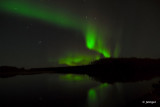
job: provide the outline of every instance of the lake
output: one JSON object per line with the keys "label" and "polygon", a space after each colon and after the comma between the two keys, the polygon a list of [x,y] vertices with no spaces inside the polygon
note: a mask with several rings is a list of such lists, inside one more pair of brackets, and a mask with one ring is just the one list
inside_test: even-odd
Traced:
{"label": "lake", "polygon": [[95,80],[87,75],[71,74],[38,74],[34,75],[21,75],[13,77],[7,78],[0,78],[0,107],[14,107],[12,106],[19,107],[29,107],[33,106],[42,107],[115,107],[119,107],[124,106],[131,103],[138,98],[139,98],[152,91],[153,91],[152,84],[157,83],[160,79],[160,78],[154,78],[150,80],[144,81],[146,80],[135,82],[124,82],[126,83],[116,82],[111,84],[107,83],[102,83]]}

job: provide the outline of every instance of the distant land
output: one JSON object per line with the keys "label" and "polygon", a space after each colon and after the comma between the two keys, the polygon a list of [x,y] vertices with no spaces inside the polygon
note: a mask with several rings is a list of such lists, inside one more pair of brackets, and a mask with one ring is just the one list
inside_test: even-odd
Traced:
{"label": "distant land", "polygon": [[160,59],[156,59],[142,58],[144,59],[136,58],[105,58],[103,59],[99,59],[101,60],[91,62],[89,65],[77,66],[58,67],[40,68],[31,68],[29,69],[19,68],[8,66],[1,66],[0,69],[0,77],[3,78],[12,77],[18,75],[28,75],[44,73],[55,73],[66,74],[70,73],[75,74],[85,74],[89,76],[97,81],[104,82],[112,83],[117,82],[127,82],[134,81],[147,80],[151,79],[155,77],[160,77]]}

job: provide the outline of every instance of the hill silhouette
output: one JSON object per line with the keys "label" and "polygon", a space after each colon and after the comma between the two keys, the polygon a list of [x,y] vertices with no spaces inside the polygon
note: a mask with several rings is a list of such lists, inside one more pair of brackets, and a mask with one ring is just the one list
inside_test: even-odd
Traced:
{"label": "hill silhouette", "polygon": [[136,81],[145,80],[160,76],[160,59],[151,59],[143,58],[145,59],[131,58],[102,58],[104,59],[99,59],[101,60],[91,62],[89,65],[77,66],[58,67],[42,68],[32,68],[27,70],[22,68],[10,67],[0,67],[0,77],[8,77],[18,75],[27,75],[43,73],[59,73],[66,74],[64,73],[82,74],[86,74],[96,80],[102,82],[114,83],[115,82],[123,82]]}

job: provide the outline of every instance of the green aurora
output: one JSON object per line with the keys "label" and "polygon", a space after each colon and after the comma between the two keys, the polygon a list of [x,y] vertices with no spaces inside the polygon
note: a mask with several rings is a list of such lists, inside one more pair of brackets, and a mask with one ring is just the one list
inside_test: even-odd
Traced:
{"label": "green aurora", "polygon": [[75,52],[72,54],[73,53],[66,54],[66,56],[60,58],[59,60],[59,64],[66,64],[70,66],[76,66],[78,64],[79,65],[83,65],[90,64],[88,63],[95,60],[99,60],[100,59],[100,55],[91,55]]}
{"label": "green aurora", "polygon": [[[106,58],[110,58],[111,57],[110,52],[108,47],[107,49],[104,40],[104,38],[100,35],[97,34],[98,30],[94,24],[87,22],[83,22],[79,20],[74,15],[66,14],[66,11],[57,11],[61,9],[54,8],[56,9],[52,9],[46,8],[43,6],[37,5],[33,5],[33,3],[21,2],[11,1],[5,0],[7,1],[2,1],[0,2],[0,6],[1,10],[6,12],[18,14],[22,15],[26,17],[40,20],[54,25],[66,28],[71,29],[82,32],[84,34],[86,42],[86,47],[90,50],[96,51],[98,55],[94,56],[86,55],[81,54],[72,56],[73,55],[67,55],[69,56],[63,55],[67,57],[63,58],[63,57],[59,59],[59,64],[64,64],[72,66],[78,65],[82,65],[87,64],[96,59],[97,60],[99,59],[101,54]],[[116,50],[118,50],[117,48]],[[118,56],[117,54],[116,56]]]}
{"label": "green aurora", "polygon": [[110,54],[109,49],[108,51],[103,40],[102,36],[101,36],[97,34],[97,30],[94,25],[89,24],[87,27],[86,34],[86,45],[88,49],[94,50],[102,54],[104,57],[109,58],[110,56]]}
{"label": "green aurora", "polygon": [[113,55],[115,58],[118,58],[120,53],[120,46],[118,42],[117,43],[115,46],[114,52]]}
{"label": "green aurora", "polygon": [[9,2],[5,1],[3,2],[1,2],[0,6],[2,10],[7,12],[19,14],[25,16],[29,18],[32,18],[44,21],[48,23],[53,24],[57,26],[64,27],[77,30],[81,30],[83,29],[82,24],[83,23],[79,22],[80,21],[75,19],[77,18],[73,18],[71,15],[67,14],[66,16],[66,12],[59,11],[61,10],[59,9],[52,9],[52,10],[46,7],[47,8],[41,8],[45,6],[31,4],[31,3],[24,2],[22,3],[23,2],[7,1]]}

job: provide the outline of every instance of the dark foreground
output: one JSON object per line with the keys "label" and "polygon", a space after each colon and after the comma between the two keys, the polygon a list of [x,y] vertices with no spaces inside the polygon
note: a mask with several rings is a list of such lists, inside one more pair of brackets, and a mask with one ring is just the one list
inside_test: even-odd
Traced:
{"label": "dark foreground", "polygon": [[[19,75],[27,75],[48,73],[51,74],[59,73],[60,74],[78,74],[87,75],[98,82],[105,83],[113,84],[119,82],[124,83],[142,81],[147,80],[151,80],[151,79],[160,77],[160,59],[146,59],[126,58],[122,58],[120,59],[102,59],[98,61],[93,62],[89,65],[81,66],[68,67],[44,68],[34,68],[28,69],[20,68],[5,66],[0,67],[0,77],[3,78],[7,78]],[[160,83],[156,82],[158,83],[152,84],[152,86],[153,90],[131,102],[126,105],[127,106],[134,107],[139,105],[144,106],[148,103],[149,104],[153,106],[154,105],[159,105],[160,103]],[[143,104],[146,103],[145,105]]]}

